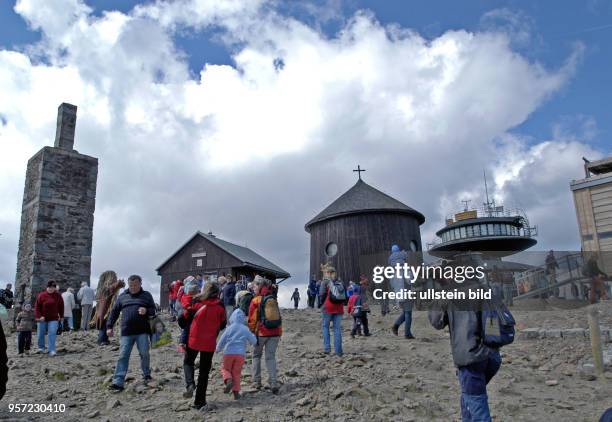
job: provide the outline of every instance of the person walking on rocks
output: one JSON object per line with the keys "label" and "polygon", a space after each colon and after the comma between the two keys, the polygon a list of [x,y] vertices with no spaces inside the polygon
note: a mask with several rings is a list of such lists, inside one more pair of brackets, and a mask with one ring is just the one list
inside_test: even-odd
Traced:
{"label": "person walking on rocks", "polygon": [[252,380],[255,389],[261,389],[261,359],[265,352],[265,361],[268,374],[268,379],[269,385],[273,394],[278,394],[279,390],[277,378],[277,371],[276,352],[282,333],[282,322],[277,300],[273,294],[271,283],[270,281],[260,276],[256,276],[254,282],[254,288],[255,296],[251,301],[249,306],[248,323],[250,331],[257,336],[257,343],[253,350],[252,367]]}
{"label": "person walking on rocks", "polygon": [[241,309],[236,308],[230,316],[229,325],[220,338],[216,348],[216,352],[223,352],[223,359],[221,371],[225,386],[224,393],[232,392],[235,400],[240,399],[240,393],[241,373],[245,359],[247,343],[257,345],[257,338],[250,331],[246,324],[246,318]]}
{"label": "person walking on rocks", "polygon": [[322,307],[322,330],[324,346],[324,353],[331,353],[330,336],[330,322],[333,326],[334,338],[334,351],[337,356],[343,356],[342,341],[342,329],[341,325],[344,308],[343,304],[346,299],[346,293],[342,284],[337,278],[336,269],[330,264],[326,264],[321,266],[323,274],[319,296]]}
{"label": "person walking on rocks", "polygon": [[[391,253],[388,259],[388,265],[395,268],[398,264],[402,266],[407,262],[408,256],[407,251],[400,250],[399,246],[394,244],[391,248]],[[400,292],[404,287],[404,279],[400,277],[395,277],[390,280],[390,286],[396,294]],[[396,304],[399,308],[401,301],[398,299],[396,299]]]}
{"label": "person walking on rocks", "polygon": [[[484,344],[483,337],[482,311],[473,301],[463,300],[443,300],[434,302],[428,314],[429,320],[433,327],[439,330],[449,327],[451,349],[461,388],[461,411],[462,421],[479,421],[490,422],[491,418],[486,387],[498,371],[501,365],[501,357],[498,350]],[[464,292],[467,298],[469,288],[480,288],[477,282],[467,280],[463,283],[454,284],[458,290]]]}
{"label": "person walking on rocks", "polygon": [[[216,346],[217,338],[221,330],[225,329],[226,323],[225,309],[219,299],[220,289],[216,282],[207,282],[204,286],[202,293],[194,297],[193,311],[195,311],[189,332],[188,343],[183,363],[186,386],[186,392],[182,395],[186,398],[192,397],[195,389],[195,398],[193,407],[203,412],[209,411],[213,408],[208,404],[206,396],[210,371],[212,366],[212,361]],[[199,371],[197,387],[195,383],[195,360],[200,354]]]}
{"label": "person walking on rocks", "polygon": [[357,334],[362,336],[362,329],[365,336],[370,336],[367,315],[369,309],[366,302],[365,308],[363,301],[364,296],[362,296],[360,287],[355,285],[353,288],[353,295],[349,298],[347,313],[353,317],[353,327],[351,331],[351,337],[354,338]]}
{"label": "person walking on rocks", "polygon": [[107,320],[113,306],[120,290],[125,286],[125,281],[117,279],[117,274],[113,271],[106,271],[100,275],[100,276],[97,288],[96,297],[96,312],[94,318],[95,322],[95,326],[98,331],[98,338],[97,343],[100,345],[106,345],[110,344],[107,334]]}
{"label": "person walking on rocks", "polygon": [[77,294],[77,298],[81,304],[81,326],[80,324],[82,330],[88,331],[92,313],[93,305],[95,297],[95,291],[86,283],[88,282],[83,282]]}
{"label": "person walking on rocks", "polygon": [[294,309],[297,310],[299,305],[300,298],[300,294],[298,288],[295,288],[295,289],[290,299],[291,300],[294,302]]}
{"label": "person walking on rocks", "polygon": [[[401,312],[392,327],[392,331],[397,337],[399,328],[404,323],[404,339],[413,339],[415,338],[411,331],[412,319],[412,311],[413,301],[408,298],[404,298],[400,303],[400,308]],[[402,279],[404,283],[404,289],[411,290],[412,285],[411,278],[407,279]]]}
{"label": "person walking on rocks", "polygon": [[149,339],[151,333],[149,319],[155,316],[156,312],[155,303],[152,296],[149,292],[142,289],[142,278],[138,275],[131,275],[128,279],[128,289],[118,296],[109,314],[107,324],[107,336],[112,338],[114,325],[121,313],[121,332],[119,357],[112,382],[108,389],[115,392],[124,390],[124,383],[128,368],[130,356],[135,343],[139,353],[142,372],[144,381],[148,382],[151,378],[150,372]]}
{"label": "person walking on rocks", "polygon": [[57,286],[54,280],[50,280],[47,284],[47,288],[38,295],[35,304],[35,318],[37,322],[38,344],[38,353],[46,353],[45,342],[45,337],[48,332],[48,350],[49,356],[56,356],[56,347],[55,342],[59,324],[64,316],[64,302],[62,297],[57,291]]}
{"label": "person walking on rocks", "polygon": [[70,287],[62,294],[62,298],[64,303],[64,316],[63,314],[64,319],[67,324],[67,329],[65,326],[66,331],[70,331],[74,330],[73,311],[76,306],[76,302],[74,296],[74,290]]}
{"label": "person walking on rocks", "polygon": [[21,310],[16,318],[17,327],[16,328],[18,333],[17,338],[18,352],[19,356],[23,356],[24,352],[29,354],[31,347],[31,341],[34,324],[34,314],[30,303],[24,303]]}

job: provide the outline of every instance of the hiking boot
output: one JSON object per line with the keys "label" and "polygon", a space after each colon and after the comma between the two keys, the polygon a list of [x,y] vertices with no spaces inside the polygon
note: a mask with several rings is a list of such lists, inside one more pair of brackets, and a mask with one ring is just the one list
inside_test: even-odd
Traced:
{"label": "hiking boot", "polygon": [[391,329],[394,335],[398,336],[398,328],[400,328],[396,325],[393,325]]}
{"label": "hiking boot", "polygon": [[371,333],[368,333],[364,334],[365,337],[367,337],[371,336]]}
{"label": "hiking boot", "polygon": [[406,334],[405,339],[415,339],[415,337],[411,334],[407,335]]}
{"label": "hiking boot", "polygon": [[262,384],[259,382],[255,382],[252,384],[252,388],[254,388],[256,390],[261,390],[262,388]]}
{"label": "hiking boot", "polygon": [[195,385],[191,384],[187,386],[183,394],[183,397],[186,398],[192,398],[195,390]]}
{"label": "hiking boot", "polygon": [[114,384],[110,384],[108,388],[111,392],[117,392],[115,393],[122,392],[124,389],[124,387],[113,383]]}
{"label": "hiking boot", "polygon": [[233,386],[233,381],[230,377],[230,379],[228,379],[224,382],[225,386],[224,389],[224,393],[227,394],[230,392]]}
{"label": "hiking boot", "polygon": [[44,349],[39,349],[34,353],[39,354],[45,354],[46,352],[46,350]]}
{"label": "hiking boot", "polygon": [[201,406],[195,405],[195,403],[193,407],[197,409],[200,412],[205,413],[214,410],[214,407],[207,403]]}
{"label": "hiking boot", "polygon": [[233,394],[233,399],[235,400],[239,400],[241,397],[242,396],[238,393],[240,392],[234,391]]}
{"label": "hiking boot", "polygon": [[352,339],[355,339],[355,334],[351,333],[350,336]]}
{"label": "hiking boot", "polygon": [[49,351],[49,356],[52,357],[56,356],[56,352],[55,351],[51,351],[50,353]]}
{"label": "hiking boot", "polygon": [[270,388],[272,389],[271,390],[272,394],[277,395],[279,394],[279,388],[275,386]]}

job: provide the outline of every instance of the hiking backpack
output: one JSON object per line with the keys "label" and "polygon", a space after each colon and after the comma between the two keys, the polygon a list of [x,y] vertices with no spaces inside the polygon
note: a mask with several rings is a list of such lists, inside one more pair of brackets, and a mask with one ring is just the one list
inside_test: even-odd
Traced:
{"label": "hiking backpack", "polygon": [[281,327],[282,321],[277,299],[271,295],[267,295],[263,297],[259,306],[259,318],[264,327],[269,329],[273,329]]}
{"label": "hiking backpack", "polygon": [[346,290],[342,282],[338,280],[330,281],[329,292],[329,298],[332,303],[343,303],[347,300]]}
{"label": "hiking backpack", "polygon": [[482,340],[485,345],[496,349],[506,345],[510,344],[514,341],[515,333],[515,319],[505,304],[500,303],[490,308],[486,308],[482,310]]}

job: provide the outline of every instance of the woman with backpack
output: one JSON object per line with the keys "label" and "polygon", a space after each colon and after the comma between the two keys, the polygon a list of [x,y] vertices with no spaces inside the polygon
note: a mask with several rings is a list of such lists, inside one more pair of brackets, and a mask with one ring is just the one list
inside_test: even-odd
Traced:
{"label": "woman with backpack", "polygon": [[265,352],[265,360],[268,373],[268,379],[269,385],[273,394],[278,394],[279,390],[277,379],[277,371],[276,352],[282,333],[282,324],[279,307],[276,298],[273,294],[272,286],[270,281],[260,276],[256,276],[254,282],[255,297],[251,301],[248,314],[248,323],[250,331],[257,336],[257,343],[253,349],[252,378],[254,388],[261,389],[261,358]]}
{"label": "woman with backpack", "polygon": [[[189,331],[188,342],[183,363],[186,386],[185,398],[191,397],[195,388],[195,399],[193,407],[204,412],[212,409],[206,402],[206,394],[210,370],[219,332],[225,328],[226,324],[225,310],[219,298],[220,290],[217,283],[210,282],[205,285],[201,294],[195,296],[192,308],[193,316]],[[196,387],[194,380],[195,374],[195,358],[200,355],[200,368]]]}
{"label": "woman with backpack", "polygon": [[341,357],[343,354],[342,346],[341,325],[342,317],[344,313],[344,308],[343,304],[346,299],[346,294],[342,282],[337,279],[335,268],[329,264],[320,266],[323,273],[323,279],[321,283],[320,294],[319,298],[322,305],[322,329],[324,345],[324,351],[327,355],[331,352],[330,339],[330,323],[333,323],[334,339],[334,348],[336,355]]}

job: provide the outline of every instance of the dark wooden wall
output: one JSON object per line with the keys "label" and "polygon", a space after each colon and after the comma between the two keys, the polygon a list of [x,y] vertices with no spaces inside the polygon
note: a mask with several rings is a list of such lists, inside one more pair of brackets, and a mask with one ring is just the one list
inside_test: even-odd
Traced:
{"label": "dark wooden wall", "polygon": [[[168,287],[172,281],[199,274],[213,273],[219,276],[226,274],[237,275],[232,273],[232,268],[242,265],[242,262],[201,236],[196,236],[175,255],[171,260],[161,267],[157,274],[161,276],[160,293],[160,306],[164,307],[168,307]],[[206,252],[206,256],[199,259],[203,260],[202,267],[195,267],[196,258],[191,257],[193,253]]]}
{"label": "dark wooden wall", "polygon": [[[360,269],[360,260],[362,256],[373,255],[388,256],[392,245],[397,244],[401,249],[409,251],[411,239],[417,242],[419,252],[422,248],[419,223],[417,219],[407,214],[378,212],[348,215],[314,224],[310,229],[311,238],[310,249],[310,270],[311,276],[321,279],[320,264],[326,262],[325,247],[330,241],[338,244],[338,254],[330,260],[337,270],[340,279],[346,282],[352,280],[357,282],[361,274]],[[364,274],[370,279],[372,274]],[[387,265],[385,260],[381,265]]]}

